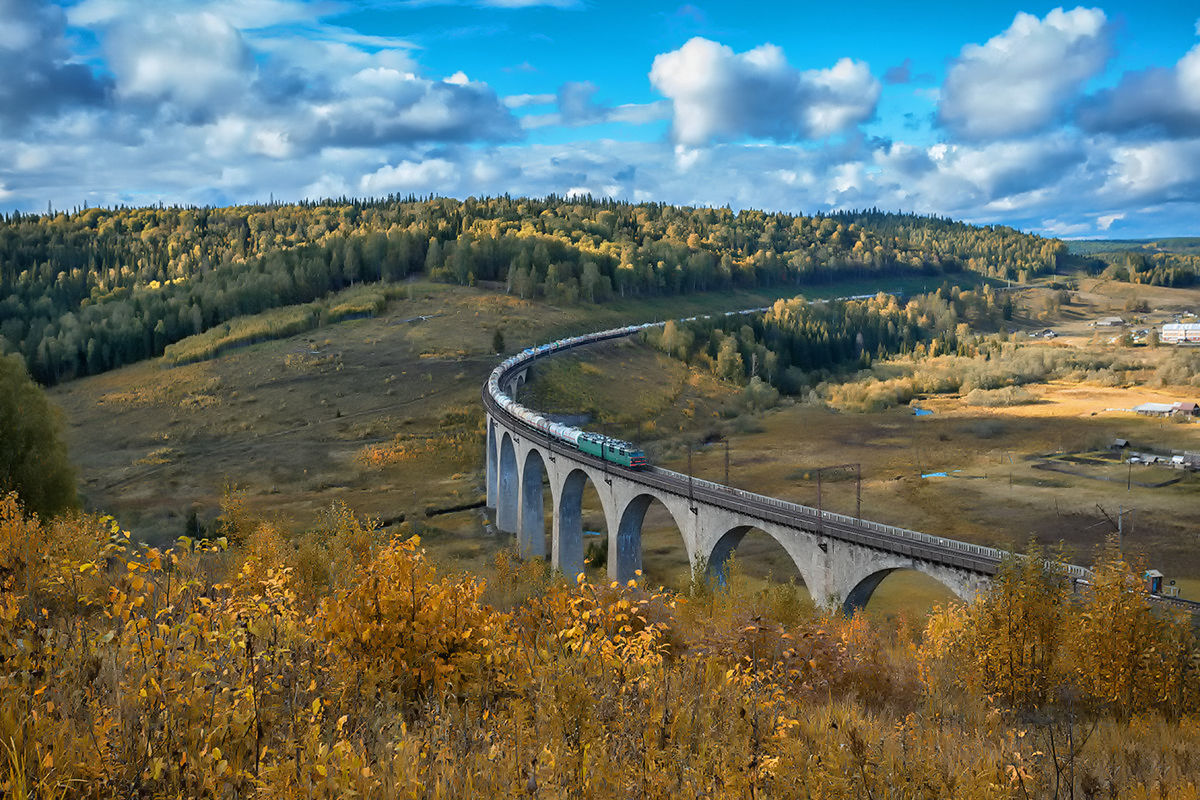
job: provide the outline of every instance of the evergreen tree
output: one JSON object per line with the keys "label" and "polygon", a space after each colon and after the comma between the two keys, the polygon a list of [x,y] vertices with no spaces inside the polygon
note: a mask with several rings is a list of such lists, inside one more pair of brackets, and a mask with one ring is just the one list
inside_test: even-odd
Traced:
{"label": "evergreen tree", "polygon": [[53,407],[44,393],[31,379],[18,356],[0,357],[0,494],[15,491],[27,509],[43,517],[50,517],[76,505],[75,471],[68,459],[66,447],[61,438],[61,427],[57,409]]}

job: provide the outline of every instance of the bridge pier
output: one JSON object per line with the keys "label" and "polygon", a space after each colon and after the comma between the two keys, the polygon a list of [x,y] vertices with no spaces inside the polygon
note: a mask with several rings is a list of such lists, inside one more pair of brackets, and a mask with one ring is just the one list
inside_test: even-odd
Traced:
{"label": "bridge pier", "polygon": [[575,470],[566,476],[555,495],[555,507],[553,517],[551,566],[572,581],[583,570],[584,552],[583,548],[582,495],[587,479],[586,473],[581,470]]}
{"label": "bridge pier", "polygon": [[509,397],[517,399],[520,390],[525,384],[527,380],[527,369],[523,369],[512,374],[505,386],[505,390]]}
{"label": "bridge pier", "polygon": [[485,479],[486,483],[486,508],[496,509],[497,495],[497,463],[496,424],[489,415],[486,419]]}

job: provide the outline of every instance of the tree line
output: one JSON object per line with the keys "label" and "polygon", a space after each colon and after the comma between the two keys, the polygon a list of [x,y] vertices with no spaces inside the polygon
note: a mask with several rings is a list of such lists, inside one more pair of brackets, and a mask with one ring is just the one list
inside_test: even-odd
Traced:
{"label": "tree line", "polygon": [[1107,278],[1141,284],[1175,287],[1187,287],[1200,283],[1200,256],[1190,254],[1170,252],[1113,252],[1099,254],[1089,260],[1093,272],[1097,272]]}
{"label": "tree line", "polygon": [[542,298],[555,303],[602,303],[614,298],[820,282],[922,271],[933,275],[964,270],[1019,279],[1054,268],[1063,250],[1060,242],[997,227],[979,228],[938,218],[868,212],[818,216],[551,197],[540,199],[502,197],[464,200],[392,196],[372,201],[350,200],[212,208],[168,207],[93,209],[42,215],[15,214],[0,216],[0,349],[20,353],[37,381],[50,384],[159,355],[171,343],[243,315],[312,300],[354,284],[400,280],[413,273],[467,286],[482,282],[526,298]]}
{"label": "tree line", "polygon": [[1012,300],[1007,294],[998,294],[986,285],[978,291],[966,291],[946,285],[934,292],[905,300],[881,293],[873,298],[810,302],[801,297],[777,301],[765,314],[748,317],[722,316],[685,323],[668,322],[661,332],[648,332],[647,340],[668,354],[706,367],[719,379],[746,384],[756,378],[790,395],[805,391],[830,372],[844,368],[866,368],[876,359],[918,350],[932,355],[943,354],[974,355],[980,340],[971,328],[990,328],[1012,315]]}

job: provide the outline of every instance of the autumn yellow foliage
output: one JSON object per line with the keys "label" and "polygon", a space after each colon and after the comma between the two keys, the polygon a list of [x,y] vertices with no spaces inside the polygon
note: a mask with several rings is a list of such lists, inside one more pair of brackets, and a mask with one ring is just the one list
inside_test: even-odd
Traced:
{"label": "autumn yellow foliage", "polygon": [[[506,601],[500,608],[485,601],[495,589],[470,576],[445,574],[427,560],[416,538],[384,540],[345,509],[332,509],[321,534],[296,543],[271,526],[240,519],[234,544],[182,540],[166,551],[136,545],[111,519],[86,517],[38,523],[10,496],[0,500],[0,786],[5,797],[418,798],[454,797],[959,798],[1069,797],[1195,798],[1200,749],[1192,676],[1125,695],[1127,662],[1114,657],[1148,632],[1172,643],[1169,655],[1138,662],[1132,681],[1160,680],[1166,662],[1197,652],[1189,630],[1132,609],[1145,600],[1134,585],[1101,575],[1090,597],[1052,600],[1027,592],[939,613],[925,634],[875,629],[864,619],[787,612],[774,592],[711,590],[684,597],[625,584],[561,580],[505,556],[497,579]],[[1074,641],[1059,644],[1047,660],[1014,633],[1003,641],[1019,658],[996,686],[984,682],[999,656],[977,652],[977,633],[997,630],[1003,611],[1028,622],[1026,604],[1060,603],[1060,617],[1035,630],[1034,643],[1074,619],[1080,644],[1096,639],[1079,621],[1086,613],[1114,620],[1113,659],[1083,660]],[[1053,693],[1063,680],[1088,699],[1068,708]],[[1031,716],[997,694],[1003,686],[1041,711]]]}

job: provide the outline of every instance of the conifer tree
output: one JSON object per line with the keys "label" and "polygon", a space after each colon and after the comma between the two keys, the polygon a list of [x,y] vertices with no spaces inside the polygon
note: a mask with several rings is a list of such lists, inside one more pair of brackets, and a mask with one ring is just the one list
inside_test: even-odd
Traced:
{"label": "conifer tree", "polygon": [[17,493],[26,509],[43,517],[49,517],[76,505],[75,475],[62,440],[58,411],[51,404],[41,389],[30,378],[20,358],[14,355],[0,358],[0,496],[13,490]]}

